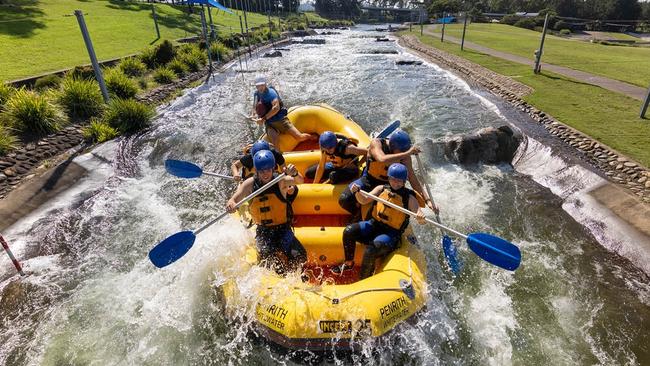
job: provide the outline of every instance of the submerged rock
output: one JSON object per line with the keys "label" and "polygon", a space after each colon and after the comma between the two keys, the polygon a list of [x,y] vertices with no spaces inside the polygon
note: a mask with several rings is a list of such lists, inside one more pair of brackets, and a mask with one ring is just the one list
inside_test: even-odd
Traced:
{"label": "submerged rock", "polygon": [[325,39],[305,39],[301,42],[304,44],[324,44],[326,43]]}
{"label": "submerged rock", "polygon": [[282,52],[275,50],[277,51],[269,52],[266,53],[261,57],[268,58],[282,57]]}
{"label": "submerged rock", "polygon": [[396,65],[420,65],[424,62],[417,60],[398,60],[397,62],[396,60]]}
{"label": "submerged rock", "polygon": [[506,163],[510,164],[522,140],[522,136],[516,133],[508,126],[502,126],[498,128],[488,127],[471,134],[453,137],[445,142],[445,156],[450,160],[464,165],[468,165],[480,163],[491,164]]}
{"label": "submerged rock", "polygon": [[387,49],[379,49],[375,50],[369,50],[361,52],[363,54],[398,54],[398,52],[397,50]]}
{"label": "submerged rock", "polygon": [[389,42],[390,40],[390,39],[382,37],[376,37],[375,40],[377,42]]}

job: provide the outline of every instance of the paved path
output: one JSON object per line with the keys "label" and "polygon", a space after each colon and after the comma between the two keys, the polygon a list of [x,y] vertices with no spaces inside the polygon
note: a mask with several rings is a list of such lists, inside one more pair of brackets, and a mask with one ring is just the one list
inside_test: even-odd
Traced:
{"label": "paved path", "polygon": [[[547,70],[579,81],[590,84],[640,100],[644,100],[647,90],[643,88],[623,82],[581,71],[565,67],[541,62],[542,70]],[[466,40],[464,43],[464,47],[486,54],[513,62],[531,66],[531,69],[534,65],[534,61],[524,57],[500,51],[470,42]],[[455,37],[445,35],[445,41],[460,44],[461,40]],[[429,28],[424,31],[429,35],[440,37],[440,33],[435,33]]]}

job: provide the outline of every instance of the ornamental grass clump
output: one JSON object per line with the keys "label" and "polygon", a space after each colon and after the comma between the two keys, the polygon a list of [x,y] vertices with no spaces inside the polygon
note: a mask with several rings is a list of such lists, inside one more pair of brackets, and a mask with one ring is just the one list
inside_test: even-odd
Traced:
{"label": "ornamental grass clump", "polygon": [[206,64],[207,58],[206,54],[201,51],[197,48],[181,55],[181,59],[185,64],[188,68],[190,72],[195,72],[200,70],[202,66]]}
{"label": "ornamental grass clump", "polygon": [[68,116],[73,119],[83,119],[99,115],[103,109],[103,98],[98,84],[95,80],[81,79],[77,79],[68,77],[63,80],[58,96],[58,102],[65,110]]}
{"label": "ornamental grass clump", "polygon": [[220,60],[229,59],[232,53],[232,51],[222,43],[220,42],[215,42],[210,45],[210,52],[213,59],[214,60]]}
{"label": "ornamental grass clump", "polygon": [[55,88],[59,86],[62,80],[60,76],[53,74],[49,75],[47,75],[37,79],[34,85],[34,89],[39,90],[43,90],[51,88]]}
{"label": "ornamental grass clump", "polygon": [[8,128],[0,124],[0,156],[6,154],[10,151],[16,148],[16,144],[17,140],[15,136],[11,134],[9,128]]}
{"label": "ornamental grass clump", "polygon": [[147,67],[140,59],[133,57],[122,59],[118,65],[118,67],[122,72],[128,76],[132,77],[136,77],[141,76],[147,71]]}
{"label": "ornamental grass clump", "polygon": [[120,135],[119,134],[118,130],[111,126],[106,122],[95,119],[93,119],[88,126],[83,127],[82,132],[83,137],[88,141],[97,142],[101,143],[112,139]]}
{"label": "ornamental grass clump", "polygon": [[188,68],[182,60],[177,57],[174,59],[169,63],[168,63],[167,67],[175,73],[178,77],[182,77],[184,75],[188,72]]}
{"label": "ornamental grass clump", "polygon": [[114,99],[109,105],[103,117],[103,121],[112,127],[123,133],[135,132],[148,126],[155,114],[154,109],[144,104],[131,99]]}
{"label": "ornamental grass clump", "polygon": [[45,96],[26,89],[21,89],[16,91],[6,104],[6,108],[4,112],[11,127],[23,132],[43,135],[49,133],[59,130],[65,121],[63,114],[58,107],[51,103]]}
{"label": "ornamental grass clump", "polygon": [[167,84],[171,83],[176,79],[176,75],[174,71],[167,67],[159,67],[159,68],[155,70],[153,74],[153,78],[157,83],[162,84]]}
{"label": "ornamental grass clump", "polygon": [[138,91],[137,82],[131,79],[126,75],[118,68],[107,69],[104,76],[106,85],[109,92],[115,97],[123,99],[126,99],[135,97]]}
{"label": "ornamental grass clump", "polygon": [[4,83],[0,81],[0,110],[1,112],[6,104],[6,103],[10,98],[17,90],[17,89],[10,85]]}

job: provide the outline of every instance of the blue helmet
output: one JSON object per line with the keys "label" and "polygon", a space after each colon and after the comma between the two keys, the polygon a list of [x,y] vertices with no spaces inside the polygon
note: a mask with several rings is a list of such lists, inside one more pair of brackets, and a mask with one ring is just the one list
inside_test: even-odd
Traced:
{"label": "blue helmet", "polygon": [[254,156],[258,151],[265,150],[270,150],[270,146],[268,142],[263,140],[259,140],[261,141],[256,141],[252,146],[250,150],[251,157],[252,156]]}
{"label": "blue helmet", "polygon": [[336,146],[337,142],[337,138],[335,134],[334,133],[330,131],[325,131],[327,132],[322,133],[319,138],[319,144],[321,148],[328,149]]}
{"label": "blue helmet", "polygon": [[272,152],[268,150],[262,150],[255,153],[253,157],[253,163],[256,170],[259,171],[273,169],[276,165],[274,156]]}
{"label": "blue helmet", "polygon": [[411,148],[411,140],[409,136],[404,130],[398,129],[390,135],[389,140],[389,146],[392,152],[398,150],[401,152],[405,152]]}
{"label": "blue helmet", "polygon": [[405,181],[408,177],[408,171],[405,165],[404,165],[400,163],[394,163],[389,166],[388,171],[388,177]]}

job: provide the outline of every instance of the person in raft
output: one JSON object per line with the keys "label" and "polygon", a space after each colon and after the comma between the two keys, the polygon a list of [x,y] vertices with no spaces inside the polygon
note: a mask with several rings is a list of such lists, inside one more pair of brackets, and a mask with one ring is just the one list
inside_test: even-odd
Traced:
{"label": "person in raft", "polygon": [[[393,163],[400,163],[407,167],[408,175],[408,180],[415,191],[419,196],[422,206],[426,205],[436,213],[439,211],[437,207],[423,190],[421,185],[414,173],[412,166],[411,155],[415,155],[421,152],[419,146],[412,146],[411,140],[408,134],[404,131],[398,129],[390,135],[388,139],[373,139],[368,150],[366,165],[361,178],[352,182],[366,192],[379,185],[383,186],[388,182],[387,169]],[[352,191],[350,184],[342,193],[339,198],[339,205],[353,215],[353,221],[359,221],[361,218],[361,208]]]}
{"label": "person in raft", "polygon": [[[303,183],[303,178],[293,164],[288,164],[283,171],[288,175],[261,194],[252,199],[249,203],[249,212],[256,226],[256,244],[260,258],[260,262],[270,267],[280,274],[299,269],[307,260],[306,250],[294,235],[292,228],[292,210],[291,205],[297,196],[298,190],[295,185]],[[253,162],[256,172],[254,176],[247,179],[239,185],[236,191],[227,203],[227,210],[233,214],[237,202],[274,179],[278,175],[274,170],[276,163],[272,152],[267,150],[260,150],[254,155]],[[294,191],[292,195],[289,191],[292,187]]]}
{"label": "person in raft", "polygon": [[[360,280],[370,276],[374,273],[375,259],[385,257],[397,248],[402,234],[409,223],[409,216],[395,209],[374,200],[359,193],[361,187],[355,183],[351,183],[351,189],[357,201],[363,205],[373,202],[369,219],[348,225],[343,231],[343,242],[345,257],[345,261],[332,269],[332,273],[339,274],[354,267],[354,257],[356,241],[366,245],[361,267]],[[383,199],[416,213],[416,218],[419,224],[426,223],[424,214],[419,206],[415,192],[405,186],[408,175],[408,170],[406,166],[400,163],[392,163],[388,169],[388,184],[375,187],[370,193]]]}
{"label": "person in raft", "polygon": [[276,89],[267,85],[266,77],[260,76],[255,79],[256,90],[254,93],[254,103],[252,115],[252,119],[260,125],[264,122],[266,132],[274,146],[278,147],[278,139],[280,134],[288,133],[299,142],[314,138],[310,134],[302,133],[291,123],[287,117],[288,112],[283,103]]}
{"label": "person in raft", "polygon": [[328,180],[330,184],[336,184],[350,181],[358,177],[359,171],[359,161],[358,156],[365,156],[367,153],[367,149],[358,147],[356,142],[342,135],[334,133],[330,131],[326,131],[319,136],[319,143],[321,151],[321,157],[319,163],[311,166],[305,171],[305,177],[312,179],[314,183],[321,183],[324,179]]}
{"label": "person in raft", "polygon": [[231,171],[235,181],[239,183],[246,179],[251,177],[255,174],[255,170],[253,162],[253,157],[258,151],[265,150],[271,151],[274,157],[276,164],[275,170],[279,172],[283,171],[285,164],[285,160],[282,154],[269,144],[267,141],[259,140],[252,144],[245,147],[243,156],[236,160],[231,165]]}

